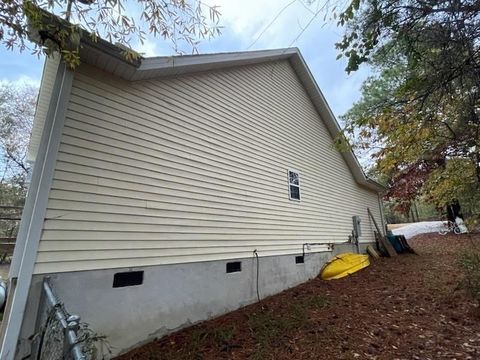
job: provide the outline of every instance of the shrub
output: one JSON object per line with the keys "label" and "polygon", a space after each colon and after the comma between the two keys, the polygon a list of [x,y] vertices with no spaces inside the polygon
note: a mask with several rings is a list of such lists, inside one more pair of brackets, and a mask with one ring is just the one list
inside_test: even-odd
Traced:
{"label": "shrub", "polygon": [[465,275],[463,282],[464,287],[477,302],[480,306],[480,250],[476,248],[472,248],[465,252],[460,256],[459,263],[462,268],[463,268]]}
{"label": "shrub", "polygon": [[480,215],[473,215],[465,219],[465,224],[470,232],[476,232],[480,231]]}

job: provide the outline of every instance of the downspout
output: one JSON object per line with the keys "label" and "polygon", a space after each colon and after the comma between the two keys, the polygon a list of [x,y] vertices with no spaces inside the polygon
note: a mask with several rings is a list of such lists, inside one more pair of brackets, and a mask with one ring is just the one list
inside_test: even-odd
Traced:
{"label": "downspout", "polygon": [[16,289],[8,296],[13,296],[11,307],[4,320],[6,326],[1,346],[0,355],[0,360],[11,360],[15,358],[34,269],[39,242],[41,235],[58,151],[73,80],[73,72],[67,68],[65,64],[61,63],[58,68],[54,86],[44,127],[42,137],[32,175],[32,179],[25,206],[27,210],[23,213],[19,231],[20,241],[24,244],[23,253],[20,249],[14,253],[14,262],[18,271],[18,278],[15,277],[15,270],[11,273],[14,277],[10,280],[10,284],[16,283]]}

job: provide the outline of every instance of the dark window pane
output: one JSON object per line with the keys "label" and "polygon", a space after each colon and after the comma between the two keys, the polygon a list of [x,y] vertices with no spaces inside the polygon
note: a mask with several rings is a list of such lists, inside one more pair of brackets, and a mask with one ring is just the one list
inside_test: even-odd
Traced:
{"label": "dark window pane", "polygon": [[299,177],[298,173],[297,173],[290,171],[289,172],[289,182],[290,184],[299,185]]}
{"label": "dark window pane", "polygon": [[290,196],[293,200],[294,199],[300,200],[300,192],[299,187],[292,185],[290,185]]}

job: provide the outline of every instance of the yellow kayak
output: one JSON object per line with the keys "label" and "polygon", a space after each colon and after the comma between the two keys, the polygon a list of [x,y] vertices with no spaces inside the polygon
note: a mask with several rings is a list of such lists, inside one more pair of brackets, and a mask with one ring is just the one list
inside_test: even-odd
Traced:
{"label": "yellow kayak", "polygon": [[322,269],[321,274],[322,279],[327,280],[338,279],[347,276],[364,268],[370,265],[370,263],[368,255],[363,255],[352,253],[344,253],[336,256],[324,265]]}

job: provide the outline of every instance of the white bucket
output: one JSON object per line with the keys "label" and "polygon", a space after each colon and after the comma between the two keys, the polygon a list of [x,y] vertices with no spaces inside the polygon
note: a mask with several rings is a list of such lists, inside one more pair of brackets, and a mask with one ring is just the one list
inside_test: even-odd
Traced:
{"label": "white bucket", "polygon": [[468,230],[462,219],[460,217],[456,217],[455,221],[460,231],[460,233],[468,233]]}

